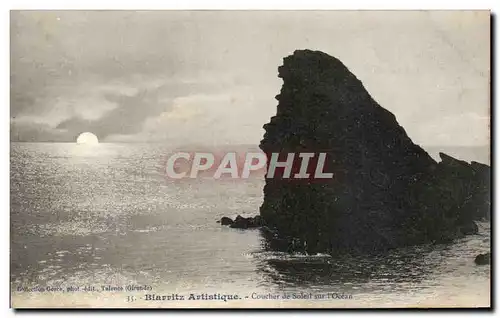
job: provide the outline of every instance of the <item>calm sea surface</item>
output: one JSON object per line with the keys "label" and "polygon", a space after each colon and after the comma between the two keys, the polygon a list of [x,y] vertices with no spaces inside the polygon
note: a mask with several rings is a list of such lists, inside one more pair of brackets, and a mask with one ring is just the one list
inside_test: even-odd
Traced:
{"label": "calm sea surface", "polygon": [[[220,226],[216,222],[221,216],[256,215],[262,202],[263,180],[257,179],[231,181],[197,180],[174,182],[165,179],[163,162],[169,149],[161,144],[101,144],[93,147],[60,143],[11,143],[11,276],[13,299],[39,299],[35,292],[17,292],[18,287],[108,285],[151,285],[155,294],[200,292],[248,295],[271,293],[342,293],[352,295],[350,300],[325,301],[324,306],[362,306],[489,305],[490,266],[476,266],[473,261],[476,254],[490,250],[489,223],[479,223],[480,234],[462,239],[450,245],[425,246],[402,249],[375,257],[337,258],[324,255],[294,255],[265,251],[259,230],[238,230]],[[101,305],[123,304],[124,299],[103,298]],[[170,306],[164,303],[155,305]]]}

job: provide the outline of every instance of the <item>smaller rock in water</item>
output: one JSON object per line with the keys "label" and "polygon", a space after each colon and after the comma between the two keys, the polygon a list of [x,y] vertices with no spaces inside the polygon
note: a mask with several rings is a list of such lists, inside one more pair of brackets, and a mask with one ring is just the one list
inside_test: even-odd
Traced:
{"label": "smaller rock in water", "polygon": [[234,223],[234,222],[231,218],[227,217],[222,217],[220,221],[216,222],[219,223],[222,225],[230,225]]}
{"label": "smaller rock in water", "polygon": [[241,216],[242,215],[238,215],[235,219],[234,221],[228,217],[224,217],[218,222],[222,225],[228,225],[232,228],[244,229],[261,227],[263,225],[263,221],[260,215],[258,215],[254,217],[250,217],[246,218]]}
{"label": "smaller rock in water", "polygon": [[491,253],[486,253],[484,254],[479,254],[475,259],[475,263],[478,265],[486,265],[490,264],[491,260]]}

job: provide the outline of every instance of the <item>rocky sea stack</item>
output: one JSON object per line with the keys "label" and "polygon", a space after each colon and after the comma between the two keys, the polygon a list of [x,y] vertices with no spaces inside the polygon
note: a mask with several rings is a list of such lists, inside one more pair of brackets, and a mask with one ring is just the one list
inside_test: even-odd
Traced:
{"label": "rocky sea stack", "polygon": [[392,113],[382,107],[372,98],[358,78],[339,60],[320,51],[300,50],[285,59],[278,72],[284,83],[278,97],[277,113],[264,127],[266,132],[260,146],[265,153],[324,152],[328,154],[328,170],[334,174],[333,180],[294,182],[284,179],[266,178],[263,203],[259,211],[267,226],[266,233],[272,233],[271,240],[286,241],[288,249],[335,253],[364,253],[424,243],[447,242],[464,235],[478,233],[474,220],[489,215],[490,167],[477,163],[469,164],[440,153],[442,160],[439,164],[409,138]]}

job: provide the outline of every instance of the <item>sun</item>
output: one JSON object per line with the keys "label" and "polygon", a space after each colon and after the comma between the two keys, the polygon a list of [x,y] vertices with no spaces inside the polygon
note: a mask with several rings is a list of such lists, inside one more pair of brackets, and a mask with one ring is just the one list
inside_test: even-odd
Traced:
{"label": "sun", "polygon": [[80,134],[77,139],[76,142],[77,144],[81,144],[94,145],[99,143],[98,139],[96,135],[90,132],[85,132],[81,134]]}

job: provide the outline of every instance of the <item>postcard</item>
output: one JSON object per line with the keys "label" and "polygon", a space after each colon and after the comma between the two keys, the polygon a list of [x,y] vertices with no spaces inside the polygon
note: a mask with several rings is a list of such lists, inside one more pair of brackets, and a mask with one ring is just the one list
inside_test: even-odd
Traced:
{"label": "postcard", "polygon": [[490,11],[126,11],[95,11],[11,10],[10,129],[10,254],[11,308],[490,308],[491,301],[490,27]]}

